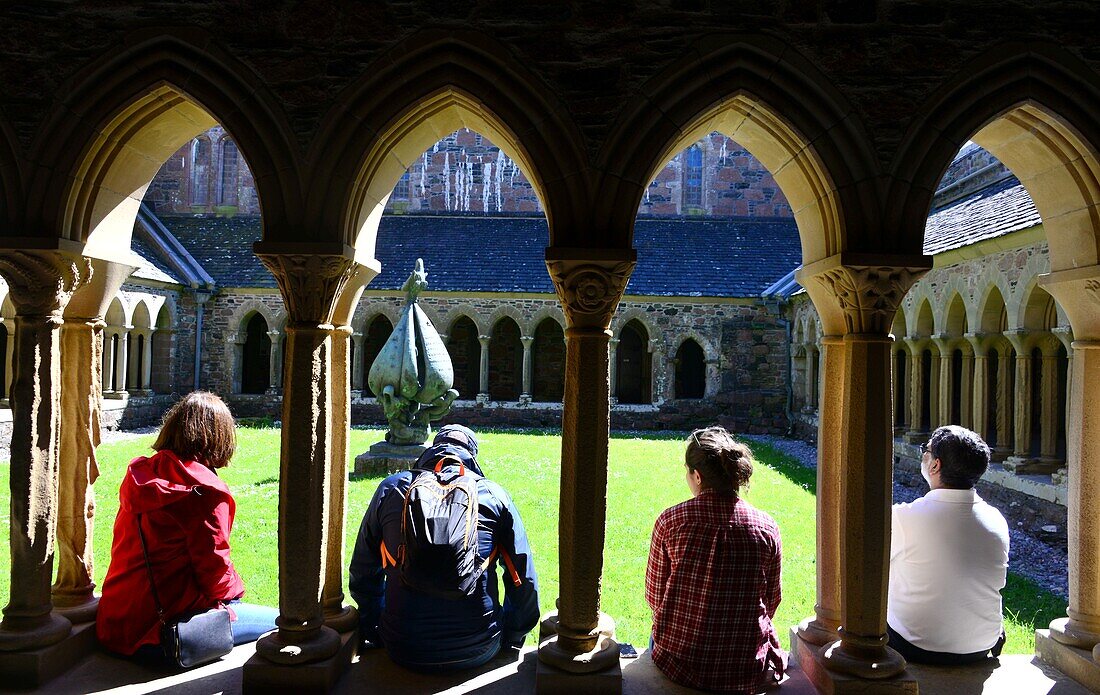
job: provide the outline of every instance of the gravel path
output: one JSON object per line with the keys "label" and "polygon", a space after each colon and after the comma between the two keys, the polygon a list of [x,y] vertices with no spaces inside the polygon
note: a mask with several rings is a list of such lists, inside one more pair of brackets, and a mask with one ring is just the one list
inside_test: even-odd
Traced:
{"label": "gravel path", "polygon": [[[1064,600],[1068,600],[1068,557],[1064,550],[1050,545],[1020,530],[1014,528],[1010,518],[1010,569],[1015,573],[1025,577]],[[816,447],[803,441],[768,435],[743,435],[746,439],[765,443],[788,455],[801,465],[812,469],[816,468],[817,458]],[[893,502],[911,502],[924,494],[927,490],[914,488],[895,482],[893,490]]]}

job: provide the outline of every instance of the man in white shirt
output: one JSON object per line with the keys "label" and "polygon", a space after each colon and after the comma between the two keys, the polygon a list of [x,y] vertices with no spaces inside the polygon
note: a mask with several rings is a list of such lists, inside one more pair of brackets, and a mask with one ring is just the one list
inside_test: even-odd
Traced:
{"label": "man in white shirt", "polygon": [[891,553],[887,614],[889,645],[911,662],[949,665],[967,663],[998,655],[1005,641],[1000,590],[1005,586],[1009,552],[1009,529],[1002,514],[979,497],[973,487],[990,464],[990,448],[976,433],[958,426],[944,426],[934,431],[922,449],[921,472],[931,489],[925,496],[911,503],[893,505]]}

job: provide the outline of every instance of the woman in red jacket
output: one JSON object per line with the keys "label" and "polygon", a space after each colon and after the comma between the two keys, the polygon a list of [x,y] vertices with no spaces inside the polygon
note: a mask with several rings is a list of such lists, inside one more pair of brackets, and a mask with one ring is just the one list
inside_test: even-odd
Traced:
{"label": "woman in red jacket", "polygon": [[218,478],[216,469],[227,466],[236,448],[235,423],[225,403],[209,392],[191,392],[167,411],[151,457],[137,457],[130,463],[120,489],[120,507],[115,521],[110,565],[103,586],[96,622],[97,638],[106,648],[124,655],[160,656],[160,626],[138,529],[141,523],[156,589],[167,619],[224,605],[231,611],[235,645],[251,641],[275,627],[276,609],[240,603],[245,586],[230,559],[229,538],[236,506],[227,485]]}

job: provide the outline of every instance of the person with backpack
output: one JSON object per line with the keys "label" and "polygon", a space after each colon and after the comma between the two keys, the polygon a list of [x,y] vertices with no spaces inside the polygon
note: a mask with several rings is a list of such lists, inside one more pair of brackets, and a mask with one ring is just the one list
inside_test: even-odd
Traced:
{"label": "person with backpack", "polygon": [[[373,646],[384,646],[394,663],[421,672],[445,672],[479,667],[500,654],[519,652],[527,634],[539,621],[537,575],[523,523],[507,491],[485,477],[476,459],[478,448],[475,433],[459,424],[442,427],[412,468],[387,477],[379,485],[363,519],[352,556],[350,571],[350,593],[360,609],[360,636]],[[499,567],[505,593],[502,603],[496,574]]]}

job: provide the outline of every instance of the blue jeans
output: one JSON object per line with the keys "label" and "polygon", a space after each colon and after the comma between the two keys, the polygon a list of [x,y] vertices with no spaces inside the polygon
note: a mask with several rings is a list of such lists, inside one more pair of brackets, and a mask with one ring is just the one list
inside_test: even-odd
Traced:
{"label": "blue jeans", "polygon": [[237,619],[231,623],[234,646],[255,641],[263,634],[276,628],[275,620],[279,614],[278,609],[254,604],[244,603],[239,600],[232,600],[228,605],[235,614]]}

